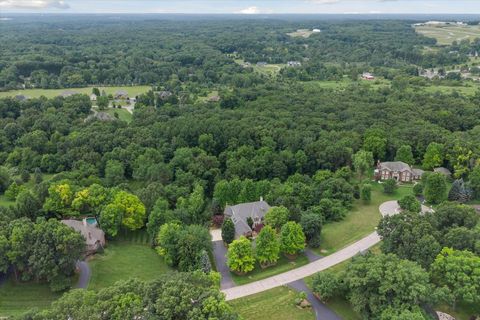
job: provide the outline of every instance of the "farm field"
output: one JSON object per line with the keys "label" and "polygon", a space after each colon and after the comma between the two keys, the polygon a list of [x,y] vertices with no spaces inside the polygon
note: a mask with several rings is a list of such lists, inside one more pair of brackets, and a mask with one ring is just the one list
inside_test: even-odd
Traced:
{"label": "farm field", "polygon": [[229,302],[232,307],[246,320],[260,320],[264,319],[287,320],[314,320],[315,316],[313,310],[306,310],[297,308],[294,302],[297,292],[287,287],[279,287],[267,291]]}
{"label": "farm field", "polygon": [[286,34],[292,37],[300,37],[307,38],[311,36],[311,35],[316,33],[309,29],[297,29],[299,30],[292,32]]}
{"label": "farm field", "polygon": [[434,26],[430,25],[428,26],[421,26],[415,27],[416,31],[428,37],[435,38],[438,45],[451,45],[455,41],[459,42],[463,40],[467,39],[471,41],[480,36],[480,25],[440,25]]}
{"label": "farm field", "polygon": [[[255,72],[257,72],[260,74],[268,76],[274,76],[278,74],[282,68],[286,66],[286,64],[267,64],[264,66],[259,66],[255,64],[251,64],[251,66]],[[234,61],[238,64],[242,65],[246,62],[242,59],[235,59]]]}
{"label": "farm field", "polygon": [[[56,89],[34,89],[16,90],[10,91],[0,92],[0,98],[19,95],[24,95],[30,98],[37,98],[41,96],[44,96],[48,98],[53,98],[59,95],[65,91],[73,91],[77,92],[81,94],[91,94],[93,87],[84,87],[80,88]],[[104,90],[108,94],[114,94],[116,91],[121,90],[128,92],[129,96],[135,96],[146,92],[152,88],[149,86],[117,86],[113,87],[98,87],[100,91]]]}

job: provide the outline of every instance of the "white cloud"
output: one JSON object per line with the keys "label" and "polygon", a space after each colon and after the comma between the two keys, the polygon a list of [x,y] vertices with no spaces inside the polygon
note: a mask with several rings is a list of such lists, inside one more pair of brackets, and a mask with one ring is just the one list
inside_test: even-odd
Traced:
{"label": "white cloud", "polygon": [[245,14],[259,14],[260,12],[259,8],[255,6],[251,6],[251,7],[246,8],[239,11],[236,13]]}
{"label": "white cloud", "polygon": [[47,8],[68,9],[69,5],[62,0],[0,0],[0,8],[15,9],[43,9]]}
{"label": "white cloud", "polygon": [[316,4],[335,4],[341,2],[341,0],[310,0],[310,2],[312,2]]}

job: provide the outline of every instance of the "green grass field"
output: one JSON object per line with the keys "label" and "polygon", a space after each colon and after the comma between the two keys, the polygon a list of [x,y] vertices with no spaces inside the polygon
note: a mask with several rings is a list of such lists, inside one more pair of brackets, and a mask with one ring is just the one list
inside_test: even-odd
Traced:
{"label": "green grass field", "polygon": [[476,83],[471,83],[465,84],[465,82],[463,86],[449,86],[435,85],[423,87],[420,89],[429,93],[433,93],[438,92],[446,94],[449,94],[455,91],[456,91],[462,95],[471,96],[475,95],[476,92],[480,89],[480,85]]}
{"label": "green grass field", "polygon": [[286,34],[292,37],[300,37],[307,38],[314,33],[312,30],[308,29],[299,29],[293,32],[288,33]]}
{"label": "green grass field", "polygon": [[[268,64],[264,66],[259,66],[255,64],[250,65],[256,73],[257,72],[260,74],[267,76],[275,76],[279,73],[282,68],[286,66],[285,64]],[[238,64],[242,65],[246,62],[242,59],[235,59],[234,61]]]}
{"label": "green grass field", "polygon": [[470,25],[466,26],[460,25],[437,25],[439,26],[430,25],[428,26],[421,26],[415,27],[416,32],[420,33],[427,37],[434,38],[436,39],[438,45],[451,45],[455,41],[459,42],[463,40],[467,39],[471,41],[476,38],[480,37],[480,25]]}
{"label": "green grass field", "polygon": [[130,278],[137,278],[143,280],[149,280],[154,279],[171,270],[165,263],[163,259],[148,245],[145,233],[131,233],[126,236],[122,236],[120,240],[115,240],[108,243],[104,253],[96,255],[89,263],[92,272],[92,276],[89,284],[88,289],[97,290],[111,285],[120,280],[126,280]]}
{"label": "green grass field", "polygon": [[128,123],[132,121],[132,119],[133,115],[125,109],[121,109],[115,108],[117,109],[109,108],[108,109],[103,112],[105,112],[113,116],[115,116],[115,113],[119,114],[118,115],[118,119],[119,119]]}
{"label": "green grass field", "polygon": [[[65,91],[74,91],[82,94],[86,94],[90,95],[92,92],[92,87],[84,87],[82,88],[75,88],[53,89],[36,89],[16,90],[12,91],[0,92],[0,98],[11,96],[20,95],[24,95],[30,98],[37,98],[43,96],[50,98],[56,97]],[[100,91],[105,90],[106,94],[115,94],[116,91],[121,90],[128,92],[129,96],[133,97],[140,94],[145,93],[152,88],[149,86],[118,86],[116,87],[98,87]]]}
{"label": "green grass field", "polygon": [[27,283],[16,283],[11,277],[7,282],[0,287],[0,317],[13,316],[18,316],[31,309],[35,308],[40,310],[49,307],[52,302],[60,297],[61,294],[51,292],[49,286],[45,284]]}
{"label": "green grass field", "polygon": [[299,255],[295,261],[289,261],[285,256],[281,255],[277,265],[265,269],[261,269],[258,263],[256,264],[256,268],[251,272],[246,275],[242,276],[237,275],[232,272],[232,279],[237,285],[241,285],[266,278],[272,276],[294,269],[304,265],[309,262],[307,257],[303,254]]}
{"label": "green grass field", "polygon": [[313,310],[310,309],[306,310],[297,308],[294,302],[297,292],[287,287],[280,287],[246,297],[229,302],[232,307],[241,315],[244,320],[262,320],[266,319],[279,320],[314,320],[315,316]]}
{"label": "green grass field", "polygon": [[364,237],[373,232],[381,219],[381,215],[379,211],[379,205],[384,202],[390,200],[399,199],[412,192],[412,185],[406,185],[399,187],[393,195],[388,195],[383,193],[381,184],[372,183],[372,199],[369,203],[365,203],[361,200],[355,200],[353,209],[349,212],[344,220],[327,224],[323,227],[321,235],[321,244],[320,248],[314,250],[323,255],[328,255]]}

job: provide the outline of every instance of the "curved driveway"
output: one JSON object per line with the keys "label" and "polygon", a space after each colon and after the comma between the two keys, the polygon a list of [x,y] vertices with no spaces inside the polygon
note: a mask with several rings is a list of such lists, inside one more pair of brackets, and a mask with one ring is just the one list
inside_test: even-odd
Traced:
{"label": "curved driveway", "polygon": [[[272,289],[281,286],[285,285],[312,275],[316,273],[327,269],[335,265],[351,258],[358,254],[367,250],[381,241],[376,231],[354,243],[328,256],[298,268],[261,280],[247,284],[221,290],[226,296],[226,300],[233,300]],[[391,201],[381,204],[379,210],[382,216],[391,215],[398,213],[396,209],[398,205],[396,201]]]}
{"label": "curved driveway", "polygon": [[79,271],[79,277],[78,282],[75,288],[79,288],[86,289],[88,285],[91,275],[91,270],[87,262],[83,261],[78,261],[76,265]]}

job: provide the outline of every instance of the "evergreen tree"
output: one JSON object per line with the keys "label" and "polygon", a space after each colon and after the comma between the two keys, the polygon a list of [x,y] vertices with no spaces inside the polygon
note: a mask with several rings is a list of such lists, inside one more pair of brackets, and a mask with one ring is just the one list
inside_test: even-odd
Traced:
{"label": "evergreen tree", "polygon": [[235,226],[233,222],[230,218],[228,218],[223,221],[221,232],[223,241],[228,245],[229,244],[234,240],[235,236]]}

